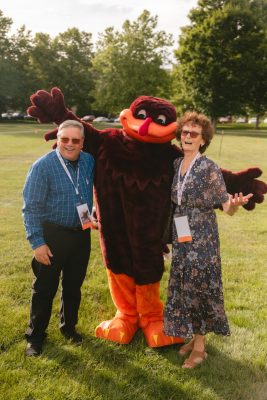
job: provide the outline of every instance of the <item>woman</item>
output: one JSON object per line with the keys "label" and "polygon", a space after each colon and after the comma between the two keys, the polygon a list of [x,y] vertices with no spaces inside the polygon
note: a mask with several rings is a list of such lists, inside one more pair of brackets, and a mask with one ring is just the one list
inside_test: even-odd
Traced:
{"label": "woman", "polygon": [[192,112],[188,112],[178,121],[177,138],[180,142],[185,156],[174,161],[175,173],[172,188],[172,200],[176,206],[174,215],[173,234],[173,251],[171,272],[169,282],[168,297],[165,309],[164,322],[164,330],[167,335],[191,338],[190,342],[180,348],[180,355],[190,354],[183,364],[183,368],[193,368],[206,359],[207,355],[205,348],[205,335],[209,332],[224,335],[230,334],[227,318],[225,314],[222,285],[218,230],[214,208],[221,206],[226,213],[233,215],[240,205],[245,204],[253,194],[245,196],[240,193],[234,196],[228,195],[220,169],[215,163],[202,154],[208,146],[213,136],[213,130],[211,122],[206,116]]}

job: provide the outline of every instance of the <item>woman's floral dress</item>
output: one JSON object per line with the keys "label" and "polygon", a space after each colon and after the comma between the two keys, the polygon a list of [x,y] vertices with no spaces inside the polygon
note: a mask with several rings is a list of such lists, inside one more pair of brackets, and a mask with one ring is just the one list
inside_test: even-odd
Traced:
{"label": "woman's floral dress", "polygon": [[218,229],[214,208],[229,200],[223,178],[219,167],[212,161],[202,155],[195,162],[187,179],[182,196],[181,206],[178,208],[177,193],[177,184],[179,165],[183,159],[178,159],[174,161],[175,173],[172,189],[172,201],[176,204],[175,216],[187,215],[192,236],[192,242],[178,243],[175,225],[173,223],[173,253],[167,301],[164,314],[164,332],[168,335],[189,338],[194,334],[204,335],[209,332],[225,335],[230,334],[227,318],[225,314],[222,284]]}

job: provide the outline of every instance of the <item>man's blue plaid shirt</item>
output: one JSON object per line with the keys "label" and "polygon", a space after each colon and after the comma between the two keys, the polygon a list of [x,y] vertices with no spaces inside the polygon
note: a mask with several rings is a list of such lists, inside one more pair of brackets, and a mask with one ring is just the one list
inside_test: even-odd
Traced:
{"label": "man's blue plaid shirt", "polygon": [[76,186],[77,180],[77,172],[79,167],[79,195],[75,194],[75,189],[69,178],[63,168],[57,156],[56,151],[52,151],[39,159],[33,164],[27,176],[23,192],[24,203],[23,206],[23,216],[27,239],[28,239],[33,249],[45,244],[42,225],[45,221],[54,223],[68,227],[76,227],[81,225],[76,207],[78,204],[87,203],[90,213],[92,209],[93,197],[94,158],[89,154],[81,152],[79,158],[78,167],[74,167],[70,162],[64,159],[64,161],[71,175],[73,181]]}

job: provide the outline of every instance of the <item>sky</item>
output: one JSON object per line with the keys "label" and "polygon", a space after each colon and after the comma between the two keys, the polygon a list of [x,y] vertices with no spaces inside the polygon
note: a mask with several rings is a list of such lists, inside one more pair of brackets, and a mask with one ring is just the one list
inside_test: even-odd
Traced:
{"label": "sky", "polygon": [[71,27],[77,27],[79,30],[89,32],[93,34],[93,42],[96,42],[99,33],[103,32],[106,28],[111,26],[120,31],[123,23],[126,19],[134,22],[145,8],[154,16],[158,15],[158,25],[157,30],[163,30],[167,33],[172,33],[176,45],[180,31],[180,27],[188,24],[187,16],[191,8],[197,6],[197,0],[108,0],[47,0],[43,1],[33,0],[0,0],[0,9],[6,17],[13,19],[12,29],[12,33],[24,24],[33,34],[39,32],[48,33],[53,37]]}

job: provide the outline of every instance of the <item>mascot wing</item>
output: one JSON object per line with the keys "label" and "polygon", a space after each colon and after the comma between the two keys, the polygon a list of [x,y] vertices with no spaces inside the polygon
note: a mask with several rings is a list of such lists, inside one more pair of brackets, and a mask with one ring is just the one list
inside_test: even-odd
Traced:
{"label": "mascot wing", "polygon": [[262,181],[257,179],[262,173],[261,169],[254,167],[235,173],[228,170],[222,170],[223,175],[226,185],[227,189],[230,194],[240,193],[241,192],[245,195],[252,193],[253,197],[249,200],[247,204],[242,207],[248,210],[253,210],[257,203],[262,203],[264,200],[264,196],[267,192],[267,185]]}
{"label": "mascot wing", "polygon": [[38,119],[39,122],[43,123],[56,122],[54,123],[59,124],[67,119],[75,119],[73,114],[70,110],[66,108],[63,94],[60,89],[55,87],[56,88],[52,88],[51,92],[49,93],[43,90],[38,90],[37,92],[30,96],[30,98],[32,105],[27,109],[27,113],[31,116]]}

